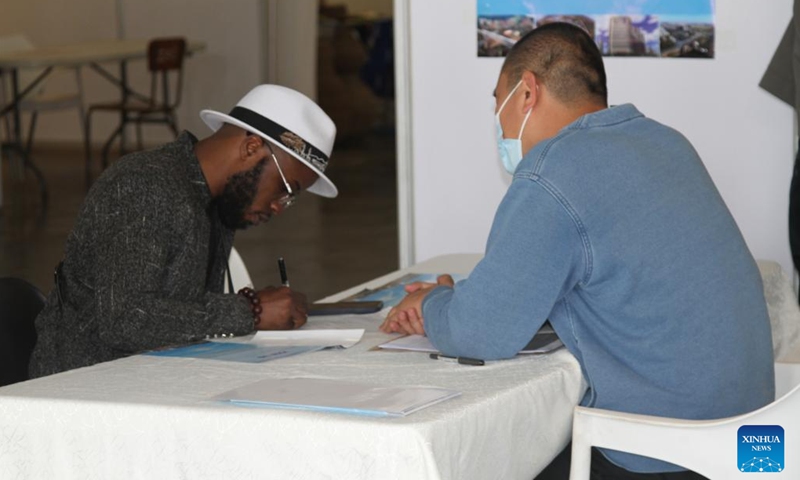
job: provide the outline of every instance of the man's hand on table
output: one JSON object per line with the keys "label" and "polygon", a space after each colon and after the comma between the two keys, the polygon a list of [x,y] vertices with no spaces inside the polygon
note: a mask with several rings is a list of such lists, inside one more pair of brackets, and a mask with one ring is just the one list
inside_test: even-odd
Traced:
{"label": "man's hand on table", "polygon": [[308,307],[306,296],[287,287],[267,287],[256,292],[262,310],[259,316],[259,320],[256,326],[256,330],[290,330],[299,328],[306,324]]}
{"label": "man's hand on table", "polygon": [[415,282],[408,285],[405,288],[407,295],[397,306],[391,309],[382,325],[380,326],[380,330],[386,333],[397,333],[425,335],[424,322],[422,315],[422,302],[429,292],[438,286],[448,286],[452,288],[454,284],[453,278],[449,275],[442,275],[437,278],[437,283]]}

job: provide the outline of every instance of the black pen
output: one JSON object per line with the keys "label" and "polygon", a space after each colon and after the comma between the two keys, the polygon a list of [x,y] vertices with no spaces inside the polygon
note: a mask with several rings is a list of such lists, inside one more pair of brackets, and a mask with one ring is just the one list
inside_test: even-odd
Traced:
{"label": "black pen", "polygon": [[289,281],[287,276],[285,263],[283,257],[279,257],[278,262],[279,269],[282,285],[285,287],[290,287]]}
{"label": "black pen", "polygon": [[471,358],[467,357],[456,357],[448,356],[438,353],[432,353],[429,355],[431,359],[448,361],[455,362],[463,365],[480,366],[486,365],[485,364],[484,360]]}

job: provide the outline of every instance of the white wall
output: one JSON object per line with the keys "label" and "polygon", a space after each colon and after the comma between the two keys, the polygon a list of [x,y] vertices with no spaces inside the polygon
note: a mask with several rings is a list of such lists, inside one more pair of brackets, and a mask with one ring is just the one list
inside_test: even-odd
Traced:
{"label": "white wall", "polygon": [[283,0],[263,0],[262,5],[263,13],[262,44],[265,48],[264,53],[263,77],[266,82],[282,85],[301,92],[315,101],[317,97],[318,18],[319,0],[294,0],[290,2]]}
{"label": "white wall", "polygon": [[[130,38],[146,38],[175,35],[183,36],[190,40],[204,41],[207,45],[206,50],[188,59],[185,64],[184,86],[186,95],[180,111],[180,127],[188,129],[201,138],[211,132],[199,118],[200,109],[213,108],[225,112],[229,111],[244,94],[261,81],[262,64],[265,56],[260,33],[262,22],[259,0],[239,0],[222,2],[218,0],[124,0],[126,36]],[[152,135],[147,137],[154,140],[159,133],[161,141],[172,140],[171,134],[164,127],[153,127]],[[143,62],[138,69],[140,85],[146,85],[148,80]]]}
{"label": "white wall", "polygon": [[[187,60],[184,96],[179,113],[179,127],[189,129],[202,138],[208,131],[197,115],[202,108],[230,109],[243,94],[262,80],[264,50],[260,33],[262,18],[259,0],[240,0],[225,2],[217,0],[122,0],[125,17],[124,30],[127,38],[146,38],[177,35],[206,42],[207,50]],[[37,45],[52,45],[117,37],[114,1],[92,0],[4,0],[0,19],[0,35],[24,33]],[[76,141],[81,138],[76,112],[58,112],[40,116],[36,137],[41,140]],[[119,90],[86,68],[83,74],[88,103],[119,99]],[[147,92],[149,84],[144,61],[129,63],[130,83]],[[104,139],[117,124],[110,114],[97,114],[93,134],[94,139]],[[147,126],[144,134],[149,144],[172,139],[166,127]],[[53,88],[68,87],[66,77]],[[106,67],[115,74],[119,70],[113,63]]]}
{"label": "white wall", "polygon": [[[787,229],[788,192],[793,160],[793,114],[790,108],[756,86],[791,16],[791,1],[717,0],[715,60],[606,58],[611,104],[632,102],[646,115],[679,130],[695,145],[739,225],[755,257],[776,259],[788,273],[792,271]],[[414,206],[410,229],[413,260],[420,261],[448,252],[483,252],[493,215],[510,181],[497,160],[494,136],[492,92],[503,60],[476,57],[476,2],[472,0],[397,0],[407,3],[409,18],[410,43],[411,173],[409,186]]]}

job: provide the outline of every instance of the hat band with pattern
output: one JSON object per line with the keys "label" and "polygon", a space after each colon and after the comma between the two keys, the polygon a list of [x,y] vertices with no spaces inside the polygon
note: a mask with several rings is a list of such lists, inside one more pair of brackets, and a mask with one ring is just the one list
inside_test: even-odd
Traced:
{"label": "hat band with pattern", "polygon": [[329,160],[328,156],[319,149],[306,141],[298,135],[277,123],[249,109],[237,106],[232,109],[229,116],[245,123],[257,129],[271,138],[279,141],[288,149],[294,152],[315,167],[321,172],[325,171]]}

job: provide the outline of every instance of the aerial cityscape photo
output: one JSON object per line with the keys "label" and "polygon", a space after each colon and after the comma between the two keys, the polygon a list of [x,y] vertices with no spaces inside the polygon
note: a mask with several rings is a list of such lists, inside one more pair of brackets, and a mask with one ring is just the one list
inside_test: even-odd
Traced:
{"label": "aerial cityscape photo", "polygon": [[[528,1],[518,0],[478,1],[477,40],[479,57],[504,57],[516,41],[534,28],[554,22],[567,22],[582,28],[594,38],[603,56],[635,57],[653,57],[714,58],[714,35],[713,6],[711,0],[687,2],[670,2],[658,0],[618,0],[614,1],[548,0]],[[615,12],[608,9],[622,9],[624,12]]]}

